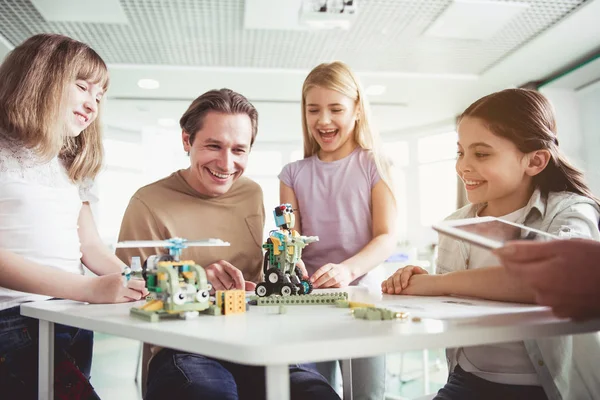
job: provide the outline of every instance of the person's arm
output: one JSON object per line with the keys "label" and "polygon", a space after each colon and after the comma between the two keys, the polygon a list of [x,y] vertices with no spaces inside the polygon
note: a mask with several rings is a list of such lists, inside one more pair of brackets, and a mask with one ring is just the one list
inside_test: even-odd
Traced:
{"label": "person's arm", "polygon": [[53,297],[93,303],[107,303],[124,302],[141,299],[143,285],[132,289],[123,286],[123,278],[120,273],[111,274],[100,277],[85,276],[64,271],[33,262],[19,255],[0,248],[0,286],[8,289]]}
{"label": "person's arm", "polygon": [[392,253],[396,245],[396,205],[391,191],[383,180],[379,180],[372,189],[372,212],[373,226],[372,230],[373,238],[367,245],[356,254],[339,264],[327,264],[315,272],[311,278],[314,286],[322,288],[329,287],[344,287],[373,269],[388,258]]}
{"label": "person's arm", "polygon": [[[451,295],[468,296],[493,300],[533,303],[539,302],[540,297],[536,298],[535,287],[530,286],[518,276],[513,275],[503,266],[494,266],[469,270],[457,271],[442,275],[413,275],[410,279],[407,288],[401,290],[401,294],[428,295]],[[591,205],[586,203],[573,205],[554,216],[548,232],[557,236],[598,237],[598,211]]]}
{"label": "person's arm", "polygon": [[84,202],[79,215],[78,224],[78,232],[81,245],[82,261],[85,266],[97,275],[104,275],[112,273],[118,273],[122,272],[125,266],[108,248],[102,241],[97,230],[89,203]]}
{"label": "person's arm", "polygon": [[535,303],[535,296],[533,291],[523,282],[507,273],[506,269],[501,266],[496,266],[451,272],[443,275],[436,275],[416,274],[411,276],[407,287],[398,294],[412,295],[443,296],[453,295],[457,296],[472,297],[491,300],[527,303]]}
{"label": "person's arm", "polygon": [[353,275],[353,280],[365,274],[386,260],[393,252],[396,246],[396,228],[397,212],[394,198],[391,191],[387,185],[382,179],[372,189],[372,210],[373,226],[372,230],[373,238],[361,251],[352,257],[342,262],[349,267]]}

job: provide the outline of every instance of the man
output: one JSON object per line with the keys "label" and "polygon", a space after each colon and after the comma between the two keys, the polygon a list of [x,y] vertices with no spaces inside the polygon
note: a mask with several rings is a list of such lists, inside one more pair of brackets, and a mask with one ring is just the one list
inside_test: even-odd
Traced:
{"label": "man", "polygon": [[519,277],[534,290],[537,303],[552,307],[555,314],[561,317],[569,317],[577,319],[594,318],[600,318],[600,268],[598,264],[600,259],[600,243],[590,240],[573,239],[544,242],[515,242],[495,251],[502,263],[509,272]]}
{"label": "man", "polygon": [[[216,290],[238,289],[253,290],[262,273],[262,235],[265,219],[262,190],[258,184],[242,176],[246,167],[249,153],[257,133],[258,114],[252,104],[243,96],[228,89],[209,91],[194,100],[180,120],[183,147],[190,157],[190,167],[140,189],[134,194],[124,215],[119,240],[153,240],[180,237],[192,240],[215,237],[230,242],[231,247],[193,247],[184,249],[181,258],[193,260],[205,268],[209,281]],[[180,399],[259,399],[265,397],[265,373],[263,368],[241,365],[155,346],[149,367],[146,399],[150,400],[174,397]],[[322,376],[301,367],[290,367],[290,387],[292,399],[339,399],[337,395]],[[132,256],[140,256],[144,261],[149,255],[164,253],[165,249],[119,249],[116,254],[127,264]]]}

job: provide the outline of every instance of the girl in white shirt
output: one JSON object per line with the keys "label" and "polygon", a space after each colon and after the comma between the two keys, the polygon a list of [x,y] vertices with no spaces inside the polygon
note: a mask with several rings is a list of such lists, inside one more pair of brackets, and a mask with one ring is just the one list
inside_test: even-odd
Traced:
{"label": "girl in white shirt", "polygon": [[[94,199],[90,191],[90,184],[101,168],[103,154],[100,124],[97,118],[102,98],[108,86],[108,73],[105,63],[94,50],[82,43],[61,35],[39,34],[28,39],[9,53],[0,67],[0,393],[31,399],[37,398],[37,321],[19,315],[19,306],[22,302],[60,298],[95,303],[111,303],[138,300],[147,293],[143,281],[134,280],[125,288],[121,274],[124,265],[103,244],[96,230],[89,204]],[[57,325],[55,330],[56,396],[67,395],[71,398],[97,398],[89,383],[93,337],[91,332],[69,327]],[[97,275],[84,277],[82,263]]]}
{"label": "girl in white shirt", "polygon": [[[587,187],[582,173],[570,164],[559,148],[553,109],[547,99],[539,92],[523,89],[508,89],[487,96],[473,103],[460,117],[458,127],[458,152],[456,171],[464,184],[470,204],[451,215],[448,219],[494,216],[567,238],[578,237],[600,240],[598,225],[600,213],[598,200]],[[448,382],[434,398],[441,400],[470,399],[587,400],[598,399],[600,395],[600,380],[593,365],[600,359],[600,334],[553,337],[518,342],[448,349],[450,376]],[[509,275],[492,252],[440,235],[436,275],[429,275],[419,267],[409,266],[399,270],[381,285],[384,293],[415,295],[453,295],[534,304],[536,300],[533,290],[517,278]]]}

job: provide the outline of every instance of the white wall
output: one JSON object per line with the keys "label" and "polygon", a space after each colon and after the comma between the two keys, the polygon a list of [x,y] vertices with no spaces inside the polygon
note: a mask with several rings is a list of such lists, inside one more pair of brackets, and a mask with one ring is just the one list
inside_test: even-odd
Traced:
{"label": "white wall", "polygon": [[592,190],[596,195],[600,195],[600,158],[598,154],[600,150],[600,84],[594,84],[584,89],[578,90],[558,88],[542,88],[541,92],[549,98],[555,108],[560,147],[574,165],[584,170],[586,179]]}
{"label": "white wall", "polygon": [[583,155],[586,161],[587,169],[586,167],[587,178],[593,192],[598,195],[600,194],[600,83],[599,82],[586,88],[577,93],[580,109],[580,117],[583,139]]}
{"label": "white wall", "polygon": [[557,133],[559,140],[560,148],[573,164],[579,168],[583,169],[587,169],[586,158],[584,152],[584,143],[583,130],[580,118],[580,109],[578,96],[576,91],[570,89],[554,88],[543,88],[539,90],[551,101],[555,111],[557,126]]}

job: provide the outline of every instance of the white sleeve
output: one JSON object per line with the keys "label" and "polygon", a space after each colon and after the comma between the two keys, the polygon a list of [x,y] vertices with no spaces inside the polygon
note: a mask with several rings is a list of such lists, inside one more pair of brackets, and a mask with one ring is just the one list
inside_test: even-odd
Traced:
{"label": "white sleeve", "polygon": [[99,201],[98,192],[97,186],[94,180],[88,179],[78,184],[79,190],[79,195],[82,202],[88,202],[91,204],[97,203]]}

